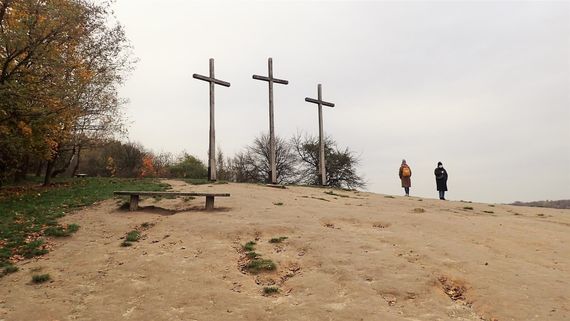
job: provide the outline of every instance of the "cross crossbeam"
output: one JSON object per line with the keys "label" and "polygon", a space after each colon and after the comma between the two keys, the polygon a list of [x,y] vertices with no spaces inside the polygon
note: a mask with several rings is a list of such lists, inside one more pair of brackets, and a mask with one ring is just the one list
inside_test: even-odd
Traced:
{"label": "cross crossbeam", "polygon": [[227,87],[230,87],[230,83],[217,79],[201,75],[197,74],[193,74],[193,78],[201,80],[208,82],[213,82],[213,83]]}
{"label": "cross crossbeam", "polygon": [[216,84],[221,86],[230,87],[230,83],[225,81],[220,80],[215,78],[214,69],[214,59],[210,57],[209,62],[209,77],[197,74],[193,74],[193,78],[209,82],[210,88],[209,87],[210,101],[210,114],[209,147],[208,177],[209,181],[213,181],[217,180],[216,174],[215,141],[215,97],[214,90]]}
{"label": "cross crossbeam", "polygon": [[253,79],[258,80],[264,81],[268,82],[269,88],[269,111],[270,133],[270,175],[269,179],[271,184],[277,184],[276,161],[275,131],[274,130],[274,109],[273,88],[273,84],[275,83],[287,85],[289,82],[286,80],[275,78],[273,76],[273,63],[272,58],[268,58],[268,76],[253,75]]}
{"label": "cross crossbeam", "polygon": [[327,102],[322,99],[322,85],[318,83],[318,98],[316,99],[311,98],[307,97],[305,99],[306,102],[313,103],[318,105],[319,125],[319,173],[321,185],[326,186],[327,184],[326,174],[325,159],[324,137],[323,124],[322,106],[333,107],[336,105],[333,103]]}

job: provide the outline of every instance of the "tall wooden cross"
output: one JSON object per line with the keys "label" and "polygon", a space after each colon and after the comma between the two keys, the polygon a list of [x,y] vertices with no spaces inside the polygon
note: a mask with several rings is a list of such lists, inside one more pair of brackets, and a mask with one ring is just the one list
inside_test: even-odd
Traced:
{"label": "tall wooden cross", "polygon": [[209,141],[209,151],[208,174],[208,180],[213,181],[217,180],[216,176],[215,139],[215,123],[214,119],[215,103],[215,96],[214,94],[215,84],[221,85],[226,87],[230,87],[230,83],[215,78],[214,71],[214,59],[210,57],[209,62],[209,77],[197,74],[193,74],[193,78],[209,82],[210,88],[210,118]]}
{"label": "tall wooden cross", "polygon": [[333,107],[335,106],[334,103],[327,102],[322,100],[322,88],[321,84],[318,84],[318,99],[306,98],[305,99],[306,102],[314,103],[318,105],[319,125],[319,171],[320,181],[323,186],[327,185],[325,163],[325,155],[324,140],[323,127],[322,106]]}
{"label": "tall wooden cross", "polygon": [[289,81],[285,80],[279,79],[273,77],[273,65],[272,58],[268,58],[268,77],[256,75],[253,75],[253,79],[260,80],[268,82],[269,88],[269,118],[270,140],[270,182],[273,184],[277,184],[276,161],[276,146],[275,142],[274,121],[274,110],[273,87],[273,83],[275,83],[287,85]]}

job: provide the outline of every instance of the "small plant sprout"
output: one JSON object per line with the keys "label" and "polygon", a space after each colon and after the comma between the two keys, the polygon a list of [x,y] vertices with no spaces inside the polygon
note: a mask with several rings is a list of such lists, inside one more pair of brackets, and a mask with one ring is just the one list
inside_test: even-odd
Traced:
{"label": "small plant sprout", "polygon": [[255,244],[256,246],[256,242],[252,241],[250,241],[246,243],[243,247],[244,250],[249,251],[253,251],[254,249]]}
{"label": "small plant sprout", "polygon": [[33,275],[32,278],[32,282],[36,284],[44,283],[50,280],[51,278],[49,274],[43,274],[41,275]]}
{"label": "small plant sprout", "polygon": [[250,261],[246,266],[247,270],[250,272],[255,274],[264,271],[272,271],[276,269],[276,265],[273,261],[266,259],[257,259]]}
{"label": "small plant sprout", "polygon": [[259,254],[253,251],[248,251],[246,255],[248,258],[253,260],[259,258],[260,256]]}
{"label": "small plant sprout", "polygon": [[141,237],[140,232],[139,232],[135,230],[128,232],[125,240],[128,242],[137,242],[140,238]]}
{"label": "small plant sprout", "polygon": [[279,288],[275,287],[264,287],[263,290],[264,295],[270,295],[279,293]]}
{"label": "small plant sprout", "polygon": [[284,241],[284,240],[288,238],[286,237],[279,237],[275,238],[272,238],[268,241],[271,243],[280,243]]}

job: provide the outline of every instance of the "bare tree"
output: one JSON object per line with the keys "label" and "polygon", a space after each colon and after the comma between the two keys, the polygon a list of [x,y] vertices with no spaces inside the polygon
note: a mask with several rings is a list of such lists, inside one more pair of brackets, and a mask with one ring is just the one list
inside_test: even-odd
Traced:
{"label": "bare tree", "polygon": [[[326,161],[325,165],[328,185],[332,187],[345,188],[362,188],[366,185],[362,177],[357,174],[356,168],[359,163],[359,158],[351,151],[347,148],[343,149],[339,149],[336,142],[330,136],[326,136],[324,140]],[[320,184],[319,173],[319,142],[317,137],[299,134],[292,138],[291,143],[300,161],[300,167],[299,172],[303,183],[314,185]]]}
{"label": "bare tree", "polygon": [[[270,139],[268,134],[264,133],[254,139],[253,143],[243,151],[236,154],[228,163],[232,173],[232,179],[238,182],[263,183],[267,183],[271,181],[270,152]],[[295,183],[298,181],[297,168],[298,159],[290,143],[286,140],[276,136],[276,173],[278,184]]]}

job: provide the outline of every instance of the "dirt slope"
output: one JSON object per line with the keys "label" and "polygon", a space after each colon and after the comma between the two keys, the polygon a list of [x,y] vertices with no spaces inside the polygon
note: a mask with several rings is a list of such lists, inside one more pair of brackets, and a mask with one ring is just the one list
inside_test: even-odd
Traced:
{"label": "dirt slope", "polygon": [[[283,190],[263,186],[239,184],[191,186],[177,181],[169,181],[175,191],[211,191],[232,193],[232,198],[216,200],[217,212],[202,212],[203,199],[145,199],[139,212],[120,211],[117,200],[110,200],[66,217],[64,221],[81,224],[81,230],[71,238],[56,241],[56,248],[45,257],[19,264],[20,271],[0,279],[0,320],[381,320],[570,320],[570,210],[560,210],[455,202],[402,197],[390,198],[378,194],[334,191],[342,196],[325,194],[323,189],[294,187]],[[240,245],[256,239],[256,252],[278,264],[275,272],[253,275],[242,270],[246,257]],[[131,247],[120,247],[124,234],[146,222],[153,224],[142,231],[143,239]],[[30,284],[31,274],[49,273],[54,281],[41,285]],[[264,296],[263,287],[279,286],[280,294]],[[288,237],[282,244],[268,243],[272,237]]]}

